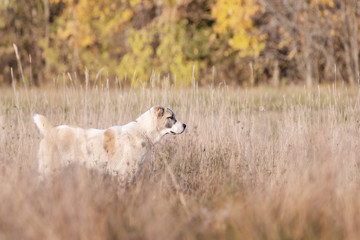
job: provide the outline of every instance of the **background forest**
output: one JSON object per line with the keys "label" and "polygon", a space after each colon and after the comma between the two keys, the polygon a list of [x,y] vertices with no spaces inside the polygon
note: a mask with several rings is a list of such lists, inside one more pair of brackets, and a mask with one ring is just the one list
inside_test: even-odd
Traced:
{"label": "background forest", "polygon": [[[20,62],[21,61],[26,83],[39,86],[49,83],[60,77],[68,80],[72,78],[82,79],[88,69],[90,82],[102,76],[113,83],[137,86],[168,83],[185,86],[191,84],[195,78],[202,84],[220,83],[235,84],[246,86],[265,83],[277,86],[281,84],[300,83],[310,86],[325,82],[343,81],[351,85],[358,82],[359,70],[359,33],[358,26],[360,18],[359,2],[354,0],[153,0],[0,0],[0,85],[11,83],[11,67],[17,79],[21,79]],[[19,60],[15,55],[13,43],[17,45],[19,52]]]}

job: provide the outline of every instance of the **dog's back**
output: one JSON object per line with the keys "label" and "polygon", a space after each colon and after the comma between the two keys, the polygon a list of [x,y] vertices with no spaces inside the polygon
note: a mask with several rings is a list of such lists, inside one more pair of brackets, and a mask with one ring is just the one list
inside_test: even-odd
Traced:
{"label": "dog's back", "polygon": [[72,163],[79,163],[84,165],[89,168],[95,168],[102,171],[106,171],[114,175],[120,175],[124,180],[127,176],[134,175],[142,158],[151,147],[147,141],[137,129],[137,122],[132,122],[126,125],[126,127],[120,126],[116,126],[106,129],[85,129],[78,127],[73,127],[66,125],[53,126],[44,116],[36,113],[33,118],[36,125],[43,137],[40,143],[38,155],[39,163],[39,171],[41,175],[45,177],[52,172]]}
{"label": "dog's back", "polygon": [[84,129],[75,127],[71,127],[66,125],[62,125],[55,127],[43,116],[39,114],[35,114],[33,118],[34,122],[42,135],[44,136],[40,143],[39,151],[38,155],[39,161],[39,172],[43,175],[48,175],[50,171],[52,171],[62,167],[62,166],[67,165],[75,161],[83,162],[86,156],[85,155],[86,148],[85,145],[86,137],[86,133]]}

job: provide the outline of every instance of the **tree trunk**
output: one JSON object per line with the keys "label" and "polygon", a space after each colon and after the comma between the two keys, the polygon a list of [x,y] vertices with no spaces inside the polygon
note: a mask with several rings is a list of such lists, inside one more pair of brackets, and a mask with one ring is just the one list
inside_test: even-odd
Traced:
{"label": "tree trunk", "polygon": [[310,57],[311,41],[312,39],[309,27],[308,10],[308,8],[307,3],[304,3],[305,6],[304,11],[304,16],[305,20],[304,25],[305,23],[304,32],[305,35],[304,40],[304,50],[305,70],[305,79],[306,85],[307,87],[311,87],[313,85],[312,72],[312,62]]}
{"label": "tree trunk", "polygon": [[[45,21],[44,23],[45,31],[44,36],[45,44],[44,49],[45,51],[48,50],[49,46],[49,40],[50,36],[49,31],[49,23],[50,13],[49,0],[43,0],[44,10],[44,17]],[[45,76],[48,76],[49,72],[49,66],[47,63],[47,59],[45,56],[44,60]]]}
{"label": "tree trunk", "polygon": [[354,85],[355,80],[354,79],[354,73],[352,68],[352,64],[351,41],[352,36],[350,26],[351,22],[347,13],[346,4],[343,2],[341,2],[341,11],[343,20],[345,24],[345,35],[342,40],[343,40],[345,55],[345,66],[348,77],[348,82],[350,85]]}
{"label": "tree trunk", "polygon": [[272,84],[274,87],[278,87],[280,84],[279,73],[280,73],[278,60],[275,60],[272,79]]}
{"label": "tree trunk", "polygon": [[355,12],[355,14],[351,22],[353,28],[351,32],[352,34],[351,39],[352,59],[353,57],[354,68],[355,80],[357,80],[359,85],[359,62],[358,55],[359,51],[358,46],[358,15],[359,17],[358,10],[358,5],[357,0],[356,0],[351,4],[354,4]]}

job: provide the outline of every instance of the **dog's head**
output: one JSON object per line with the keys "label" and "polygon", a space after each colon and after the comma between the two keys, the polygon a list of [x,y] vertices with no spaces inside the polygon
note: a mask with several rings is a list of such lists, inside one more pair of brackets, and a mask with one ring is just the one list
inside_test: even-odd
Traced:
{"label": "dog's head", "polygon": [[167,134],[180,134],[184,132],[187,125],[181,122],[182,121],[177,120],[172,110],[161,106],[153,106],[150,110],[146,112],[137,119],[137,121],[140,125],[147,133],[152,139],[155,142],[160,141],[161,137]]}
{"label": "dog's head", "polygon": [[175,115],[171,109],[162,107],[160,106],[156,106],[151,109],[157,120],[157,129],[165,135],[170,133],[173,134],[180,134],[184,132],[186,127],[186,124],[185,124],[180,121],[176,119]]}

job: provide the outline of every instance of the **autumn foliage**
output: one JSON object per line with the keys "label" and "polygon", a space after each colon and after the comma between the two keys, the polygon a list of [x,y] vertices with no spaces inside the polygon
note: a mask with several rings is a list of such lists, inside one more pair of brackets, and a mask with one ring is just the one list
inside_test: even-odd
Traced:
{"label": "autumn foliage", "polygon": [[358,25],[360,17],[356,0],[226,0],[105,0],[101,1],[91,0],[8,0],[0,2],[0,83],[11,83],[11,66],[14,70],[15,76],[19,80],[18,66],[13,47],[13,42],[18,46],[27,82],[36,85],[45,84],[62,75],[81,76],[89,72],[91,81],[95,81],[95,77],[98,73],[111,82],[115,81],[134,86],[144,86],[154,83],[161,84],[190,85],[195,77],[202,84],[220,82],[235,83],[245,85],[268,83],[275,85],[294,83],[304,83],[309,86],[324,82],[344,81],[350,84],[356,83],[359,75],[358,49],[359,39]]}

